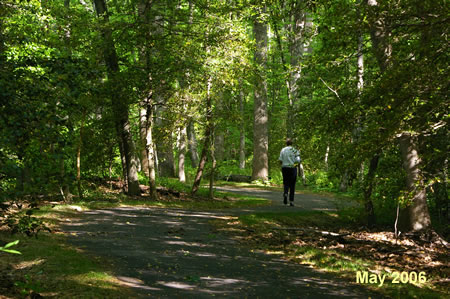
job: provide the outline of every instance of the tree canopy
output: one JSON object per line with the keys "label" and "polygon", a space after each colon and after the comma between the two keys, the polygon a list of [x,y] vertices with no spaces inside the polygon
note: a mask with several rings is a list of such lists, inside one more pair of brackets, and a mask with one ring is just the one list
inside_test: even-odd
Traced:
{"label": "tree canopy", "polygon": [[98,178],[122,180],[123,192],[139,196],[142,183],[154,188],[168,176],[183,177],[186,163],[186,181],[195,193],[204,175],[212,179],[232,173],[248,175],[261,182],[280,182],[279,153],[287,137],[291,137],[301,152],[304,183],[321,188],[350,190],[364,199],[368,218],[394,211],[397,206],[404,209],[405,229],[419,230],[429,228],[429,210],[419,215],[413,207],[428,207],[432,214],[448,222],[448,77],[448,6],[444,0],[426,1],[327,0],[319,1],[269,0],[181,0],[177,1],[119,0],[64,0],[4,0],[0,4],[0,199],[4,203],[25,198],[35,200],[55,195],[67,201],[83,197],[88,182]]}

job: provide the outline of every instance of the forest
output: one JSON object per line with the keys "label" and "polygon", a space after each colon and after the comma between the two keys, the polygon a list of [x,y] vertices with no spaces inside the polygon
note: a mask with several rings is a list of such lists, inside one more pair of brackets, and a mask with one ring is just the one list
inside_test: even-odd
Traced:
{"label": "forest", "polygon": [[54,194],[65,201],[83,198],[86,182],[98,179],[121,180],[124,193],[139,196],[141,183],[149,186],[152,199],[157,197],[156,186],[170,176],[192,185],[191,192],[195,193],[203,176],[218,177],[236,173],[248,175],[261,182],[280,182],[278,156],[286,137],[291,137],[302,153],[302,183],[326,189],[354,192],[363,200],[368,226],[375,225],[377,214],[400,212],[400,222],[406,230],[420,231],[431,228],[430,213],[439,223],[449,223],[448,191],[448,7],[444,1],[347,1],[250,1],[216,0],[166,1],[132,0],[96,1],[6,0],[1,3],[0,44],[1,75],[0,137],[0,192],[3,203],[26,197],[38,200]]}
{"label": "forest", "polygon": [[92,190],[101,185],[117,188],[127,197],[154,201],[161,200],[164,192],[182,192],[193,198],[208,198],[214,205],[214,187],[217,182],[234,176],[261,186],[280,186],[282,181],[278,158],[287,138],[292,138],[302,157],[297,187],[317,192],[324,191],[347,195],[361,203],[361,225],[368,228],[386,226],[396,233],[424,234],[434,230],[448,240],[450,214],[448,197],[449,107],[449,6],[446,0],[169,0],[2,0],[0,6],[0,219],[11,227],[34,227],[31,212],[14,218],[9,213],[26,202],[32,207],[48,201],[71,203],[92,197]]}

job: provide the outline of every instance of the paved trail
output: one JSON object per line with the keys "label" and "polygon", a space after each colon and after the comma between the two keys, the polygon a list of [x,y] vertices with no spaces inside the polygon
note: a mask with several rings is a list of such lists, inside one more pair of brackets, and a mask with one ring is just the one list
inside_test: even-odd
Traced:
{"label": "paved trail", "polygon": [[[287,262],[275,255],[269,255],[262,252],[252,252],[228,237],[215,231],[208,221],[236,213],[249,212],[251,210],[207,212],[188,211],[176,209],[144,208],[134,208],[130,207],[88,211],[82,214],[79,220],[64,224],[64,230],[72,233],[69,242],[93,254],[107,258],[113,262],[116,275],[124,284],[135,288],[137,298],[208,298],[212,297],[227,298],[331,298],[336,297],[359,298],[378,297],[360,286],[351,285],[331,275],[319,272],[308,267]],[[316,209],[333,209],[330,199],[318,200],[315,204],[307,203],[304,197],[304,205]],[[297,195],[297,206],[292,208],[282,206],[281,202],[276,202],[271,210],[302,209],[302,195]],[[260,197],[266,196],[276,198],[276,194],[269,191],[250,190],[254,195],[256,191]],[[239,192],[250,192],[244,189]]]}

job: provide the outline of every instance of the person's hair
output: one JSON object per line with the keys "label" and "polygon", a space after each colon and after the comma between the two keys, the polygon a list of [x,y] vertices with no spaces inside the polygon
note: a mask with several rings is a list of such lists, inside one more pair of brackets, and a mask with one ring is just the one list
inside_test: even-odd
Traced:
{"label": "person's hair", "polygon": [[286,145],[289,146],[293,144],[291,143],[293,143],[291,138],[287,138],[286,141]]}

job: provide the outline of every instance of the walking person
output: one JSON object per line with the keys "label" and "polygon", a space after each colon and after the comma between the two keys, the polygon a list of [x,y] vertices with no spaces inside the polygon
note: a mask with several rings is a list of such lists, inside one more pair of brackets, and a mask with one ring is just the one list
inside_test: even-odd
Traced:
{"label": "walking person", "polygon": [[292,146],[292,141],[289,137],[286,140],[286,146],[281,150],[279,159],[282,169],[283,182],[284,188],[283,199],[283,203],[287,206],[288,195],[289,197],[290,206],[294,206],[295,187],[297,176],[297,167],[301,160],[299,151]]}

